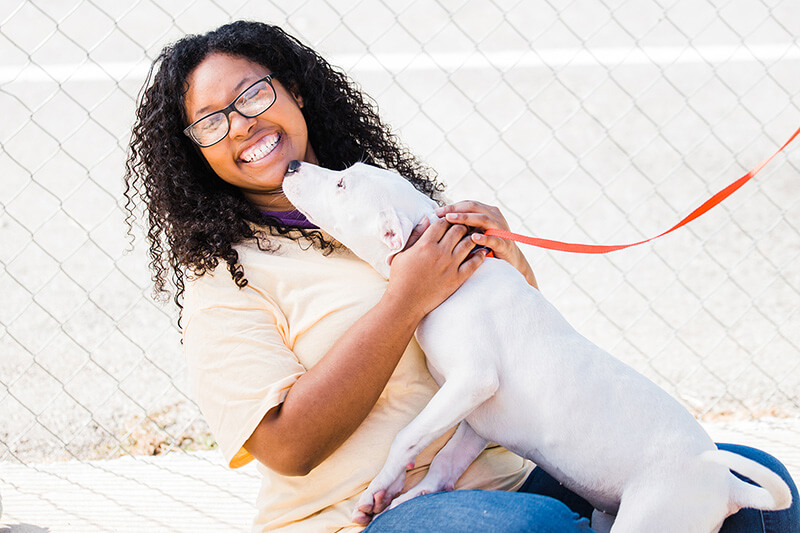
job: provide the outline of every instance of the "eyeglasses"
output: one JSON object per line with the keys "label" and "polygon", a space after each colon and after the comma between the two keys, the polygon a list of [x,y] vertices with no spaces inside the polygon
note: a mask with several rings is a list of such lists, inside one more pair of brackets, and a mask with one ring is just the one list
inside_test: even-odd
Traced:
{"label": "eyeglasses", "polygon": [[247,118],[253,118],[264,112],[272,106],[276,99],[276,93],[271,81],[277,73],[271,73],[250,85],[231,102],[227,107],[204,116],[191,124],[182,131],[201,147],[209,147],[219,142],[226,137],[230,130],[230,120],[229,115],[234,111]]}

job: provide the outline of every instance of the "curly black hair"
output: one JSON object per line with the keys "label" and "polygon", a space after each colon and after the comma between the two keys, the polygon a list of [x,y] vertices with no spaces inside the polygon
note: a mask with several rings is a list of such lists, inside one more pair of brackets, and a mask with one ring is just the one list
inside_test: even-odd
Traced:
{"label": "curly black hair", "polygon": [[186,274],[200,276],[216,268],[220,260],[224,260],[235,283],[242,288],[247,284],[234,244],[253,239],[265,252],[273,249],[267,234],[280,234],[297,239],[305,239],[328,254],[336,246],[314,230],[292,231],[250,204],[239,189],[218,178],[197,147],[182,131],[187,125],[184,103],[188,77],[205,58],[214,53],[223,53],[248,59],[278,73],[284,86],[303,97],[302,113],[307,124],[308,138],[320,165],[335,170],[343,169],[359,161],[396,170],[421,191],[436,199],[443,188],[433,171],[415,158],[378,117],[376,105],[344,74],[336,70],[314,51],[278,27],[258,22],[236,21],[202,35],[190,35],[164,48],[151,67],[144,86],[134,124],[125,173],[126,218],[131,236],[137,208],[144,207],[147,213],[150,262],[155,298],[168,295],[169,274],[175,287],[174,302],[181,308]]}

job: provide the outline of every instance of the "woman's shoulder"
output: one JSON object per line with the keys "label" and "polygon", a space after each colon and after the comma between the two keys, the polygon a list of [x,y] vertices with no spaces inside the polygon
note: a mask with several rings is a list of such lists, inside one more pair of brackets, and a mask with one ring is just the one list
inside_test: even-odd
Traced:
{"label": "woman's shoulder", "polygon": [[298,239],[293,236],[271,235],[259,241],[247,240],[233,246],[238,255],[237,268],[247,283],[236,282],[231,274],[228,263],[220,258],[216,267],[201,274],[187,272],[185,299],[193,305],[197,299],[219,301],[243,298],[237,293],[255,291],[262,294],[274,294],[278,289],[315,283],[331,277],[341,280],[349,278],[348,272],[361,270],[366,265],[341,245],[325,250],[302,238]]}

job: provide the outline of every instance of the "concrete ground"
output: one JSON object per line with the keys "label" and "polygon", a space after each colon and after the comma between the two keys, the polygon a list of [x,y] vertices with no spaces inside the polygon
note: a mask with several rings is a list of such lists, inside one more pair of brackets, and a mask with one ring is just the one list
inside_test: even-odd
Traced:
{"label": "concrete ground", "polygon": [[162,457],[125,457],[118,460],[19,465],[3,464],[0,476],[0,489],[3,499],[3,516],[0,520],[0,532],[5,533],[165,531],[247,531],[253,515],[258,478],[255,468],[250,466],[234,471],[225,466],[220,454],[215,452],[172,453]]}
{"label": "concrete ground", "polygon": [[[147,531],[152,532],[247,531],[254,512],[253,502],[259,485],[258,476],[252,465],[235,471],[226,468],[219,452],[194,452],[190,453],[172,453],[162,457],[128,457],[115,460],[21,465],[3,464],[0,470],[0,492],[3,498],[3,515],[0,521],[0,533],[49,533],[98,531],[119,532]],[[774,419],[705,425],[714,440],[752,445],[780,457],[795,479],[800,479],[800,419]]]}

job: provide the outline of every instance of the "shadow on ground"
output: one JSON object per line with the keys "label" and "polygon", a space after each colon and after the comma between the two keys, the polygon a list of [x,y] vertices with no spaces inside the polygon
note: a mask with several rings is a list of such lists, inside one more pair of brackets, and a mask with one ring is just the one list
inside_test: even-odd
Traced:
{"label": "shadow on ground", "polygon": [[9,524],[0,526],[0,533],[49,533],[51,529],[30,524]]}

